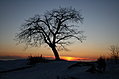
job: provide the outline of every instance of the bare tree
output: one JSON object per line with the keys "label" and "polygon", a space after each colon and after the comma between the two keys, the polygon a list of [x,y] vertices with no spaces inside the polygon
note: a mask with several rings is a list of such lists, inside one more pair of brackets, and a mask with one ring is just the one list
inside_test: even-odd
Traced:
{"label": "bare tree", "polygon": [[26,45],[25,44],[25,49],[26,49],[30,46],[34,47],[38,47],[42,45],[43,44],[45,44],[49,46],[52,50],[55,56],[56,60],[59,60],[60,58],[57,50],[69,50],[64,46],[66,45],[73,44],[67,39],[74,38],[75,38],[81,42],[85,39],[85,36],[83,36],[83,31],[79,31],[79,26],[75,25],[80,22],[82,23],[83,19],[82,15],[81,15],[80,11],[78,11],[71,7],[67,8],[63,8],[59,7],[59,9],[54,9],[50,11],[47,11],[43,14],[45,15],[35,15],[34,17],[30,18],[27,20],[25,20],[25,22],[20,28],[20,33],[17,33],[15,37],[16,41],[18,41],[18,43],[25,43]]}
{"label": "bare tree", "polygon": [[111,45],[109,49],[111,52],[112,53],[110,53],[113,58],[115,59],[116,63],[118,62],[119,52],[119,47],[116,45]]}

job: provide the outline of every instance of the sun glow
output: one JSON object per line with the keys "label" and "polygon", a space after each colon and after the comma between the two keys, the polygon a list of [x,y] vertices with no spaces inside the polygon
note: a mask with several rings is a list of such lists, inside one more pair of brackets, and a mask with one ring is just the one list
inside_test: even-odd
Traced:
{"label": "sun glow", "polygon": [[73,59],[72,57],[65,57],[63,58],[69,61]]}
{"label": "sun glow", "polygon": [[73,57],[62,57],[60,58],[66,60],[70,61],[77,60],[77,58]]}
{"label": "sun glow", "polygon": [[[90,58],[81,58],[77,57],[65,56],[60,56],[61,59],[69,61],[94,61],[98,59]],[[52,60],[56,58],[53,56],[42,56],[48,59],[51,59]]]}

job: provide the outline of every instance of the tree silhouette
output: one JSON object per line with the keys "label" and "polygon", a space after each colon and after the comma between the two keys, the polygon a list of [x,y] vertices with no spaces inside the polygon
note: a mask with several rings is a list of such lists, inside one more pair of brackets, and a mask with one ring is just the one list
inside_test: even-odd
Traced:
{"label": "tree silhouette", "polygon": [[116,64],[117,64],[119,56],[119,47],[116,45],[111,45],[109,49],[111,51],[110,55],[115,59]]}
{"label": "tree silhouette", "polygon": [[47,11],[43,14],[45,15],[35,15],[34,17],[30,18],[27,20],[24,21],[26,22],[22,25],[21,25],[20,29],[20,33],[17,33],[15,37],[19,44],[20,43],[25,43],[26,45],[25,44],[25,49],[26,49],[30,46],[34,47],[38,47],[42,45],[43,44],[45,44],[49,46],[52,50],[55,56],[56,60],[59,60],[60,58],[57,50],[69,50],[64,46],[66,45],[73,44],[67,39],[74,38],[75,38],[81,42],[85,39],[85,36],[83,36],[83,31],[79,31],[79,29],[76,29],[80,26],[75,25],[80,22],[82,23],[83,19],[82,15],[81,15],[80,11],[78,11],[71,7],[63,8],[59,7],[59,9],[54,9],[50,11]]}

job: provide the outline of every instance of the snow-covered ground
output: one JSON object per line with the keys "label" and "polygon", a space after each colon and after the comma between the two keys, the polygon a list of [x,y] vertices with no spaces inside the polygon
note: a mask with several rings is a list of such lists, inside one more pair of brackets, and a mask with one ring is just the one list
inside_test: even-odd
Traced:
{"label": "snow-covered ground", "polygon": [[[83,66],[73,67],[69,69],[66,69],[70,66],[76,63],[77,62],[61,61],[51,61],[47,63],[38,63],[34,66],[32,67],[19,70],[12,71],[3,73],[0,73],[0,79],[119,79],[119,64],[114,64],[116,63],[112,61],[108,61],[107,64],[107,68],[105,72],[103,73],[97,73],[99,72],[94,73],[86,72],[90,67],[91,66]],[[27,65],[28,61],[29,60],[15,60],[11,61],[0,61],[0,72],[14,69],[25,67],[29,67],[31,65]]]}

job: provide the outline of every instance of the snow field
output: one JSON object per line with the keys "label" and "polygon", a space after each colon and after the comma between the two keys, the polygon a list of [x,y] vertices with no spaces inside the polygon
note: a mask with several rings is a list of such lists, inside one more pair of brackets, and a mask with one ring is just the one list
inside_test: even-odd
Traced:
{"label": "snow field", "polygon": [[[91,67],[89,66],[73,67],[70,69],[66,69],[70,66],[76,63],[77,62],[61,61],[51,61],[47,63],[38,63],[33,67],[20,70],[13,71],[4,73],[0,73],[0,79],[74,79],[72,78],[81,79],[119,79],[119,64],[114,64],[114,62],[107,62],[107,68],[105,72],[103,73],[97,73],[99,72],[93,73],[87,72],[85,71]],[[13,60],[15,61],[9,61],[1,62],[0,60],[0,71],[12,69],[20,67],[30,66],[28,64],[27,66],[28,61],[26,60],[17,61]]]}

